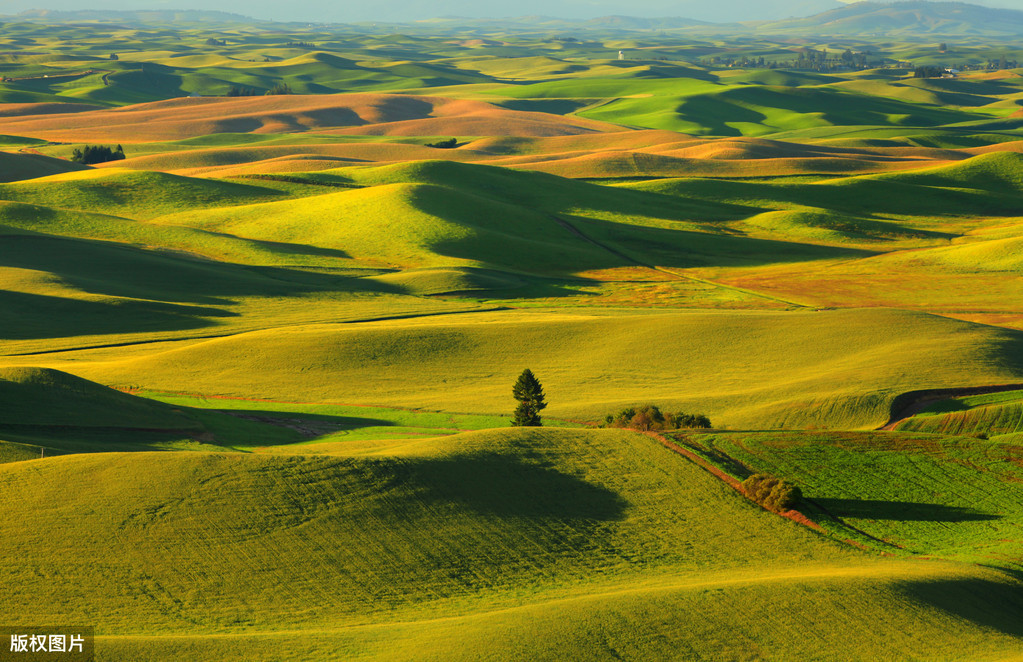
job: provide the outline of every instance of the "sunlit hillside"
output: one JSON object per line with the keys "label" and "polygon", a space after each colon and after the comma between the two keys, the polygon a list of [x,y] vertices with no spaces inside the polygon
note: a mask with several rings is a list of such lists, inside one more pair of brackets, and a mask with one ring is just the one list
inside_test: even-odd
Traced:
{"label": "sunlit hillside", "polygon": [[0,560],[0,623],[23,628],[79,623],[96,627],[96,660],[962,660],[1013,660],[1023,651],[1021,464],[1023,456],[1023,53],[1010,33],[1020,12],[957,5],[889,7],[860,3],[820,16],[778,23],[710,24],[684,20],[439,19],[400,26],[275,24],[204,11],[29,13],[0,22]]}

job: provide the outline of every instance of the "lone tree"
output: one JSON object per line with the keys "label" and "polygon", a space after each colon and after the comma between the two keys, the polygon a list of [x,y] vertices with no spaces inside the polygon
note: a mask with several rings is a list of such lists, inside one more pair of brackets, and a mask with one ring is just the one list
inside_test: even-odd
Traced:
{"label": "lone tree", "polygon": [[532,372],[527,368],[521,374],[513,387],[513,396],[519,403],[515,411],[511,426],[543,426],[538,412],[546,407],[542,386]]}

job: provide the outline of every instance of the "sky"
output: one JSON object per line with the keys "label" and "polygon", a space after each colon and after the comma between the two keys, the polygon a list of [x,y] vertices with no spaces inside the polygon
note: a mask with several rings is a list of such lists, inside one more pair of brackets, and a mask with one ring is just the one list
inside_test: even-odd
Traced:
{"label": "sky", "polygon": [[[647,17],[681,17],[720,22],[776,19],[810,15],[831,9],[853,0],[673,0],[487,0],[434,0],[426,3],[415,0],[297,0],[286,2],[275,0],[124,0],[0,0],[0,14],[11,14],[30,9],[74,10],[79,9],[200,9],[227,11],[261,19],[312,22],[355,22],[366,21],[401,22],[446,16],[499,18],[513,16],[536,15],[581,19],[612,15]],[[972,0],[976,4],[1023,10],[1023,0]]]}

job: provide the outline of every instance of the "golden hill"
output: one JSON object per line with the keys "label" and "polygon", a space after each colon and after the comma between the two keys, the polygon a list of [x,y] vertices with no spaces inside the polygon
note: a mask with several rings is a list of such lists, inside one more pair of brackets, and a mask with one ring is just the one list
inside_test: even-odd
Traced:
{"label": "golden hill", "polygon": [[55,113],[48,105],[42,114],[25,105],[14,116],[0,116],[0,133],[30,136],[63,141],[114,141],[123,143],[157,140],[172,140],[218,133],[286,133],[311,131],[328,132],[332,130],[375,135],[501,135],[550,136],[606,131],[622,131],[621,127],[601,122],[541,113],[506,110],[484,102],[390,94],[341,94],[337,95],[284,95],[280,96],[181,98],[111,109],[84,110],[72,113]]}

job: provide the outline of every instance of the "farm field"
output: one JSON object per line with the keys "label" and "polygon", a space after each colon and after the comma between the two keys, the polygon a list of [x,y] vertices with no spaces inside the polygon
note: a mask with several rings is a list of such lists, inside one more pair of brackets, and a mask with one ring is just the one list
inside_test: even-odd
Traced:
{"label": "farm field", "polygon": [[[1023,96],[1022,52],[977,7],[969,34],[872,33],[865,17],[842,36],[805,22],[723,25],[683,23],[440,20],[398,26],[277,24],[202,12],[32,13],[0,18],[0,573],[0,625],[93,624],[98,660],[468,660],[472,659],[1013,660],[1023,651]],[[709,417],[709,429],[602,428],[613,414],[646,405]],[[542,427],[512,426],[512,384],[529,367],[547,394]],[[747,496],[740,482],[760,473],[792,483],[803,498],[776,513]],[[110,159],[82,163],[98,145]]]}

